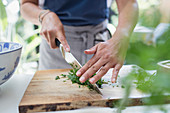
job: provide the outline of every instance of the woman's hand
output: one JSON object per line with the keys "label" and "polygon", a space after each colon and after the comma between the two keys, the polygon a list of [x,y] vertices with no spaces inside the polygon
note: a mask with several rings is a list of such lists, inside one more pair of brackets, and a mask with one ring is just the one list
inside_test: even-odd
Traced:
{"label": "woman's hand", "polygon": [[[98,81],[101,77],[105,75],[110,68],[114,68],[112,75],[111,81],[114,83],[117,79],[118,73],[123,64],[127,50],[129,42],[130,36],[137,22],[138,16],[138,5],[136,0],[116,0],[117,6],[118,6],[119,18],[118,27],[117,25],[116,31],[110,40],[98,44],[92,48],[88,50],[85,51],[86,54],[94,54],[94,56],[77,72],[77,76],[81,76],[80,79],[80,80],[82,83],[86,81],[88,79],[92,84]],[[100,68],[100,70],[94,77],[90,78],[92,75],[96,73]]]}
{"label": "woman's hand", "polygon": [[45,38],[52,49],[54,49],[59,48],[56,46],[55,39],[56,38],[60,41],[64,48],[66,52],[70,51],[70,48],[68,44],[66,39],[63,25],[59,18],[55,13],[51,12],[50,11],[47,15],[46,14],[42,20],[42,28],[40,34],[41,35]]}
{"label": "woman's hand", "polygon": [[[77,76],[81,76],[80,78],[80,82],[85,82],[88,78],[90,82],[90,83],[94,84],[96,82],[107,73],[107,72],[110,68],[114,68],[113,71],[111,80],[113,83],[116,82],[118,74],[118,73],[124,62],[125,57],[129,42],[129,37],[126,36],[114,35],[111,39],[105,42],[102,42],[96,45],[90,49],[85,51],[86,54],[94,54],[94,56],[80,69],[77,73],[76,72]],[[94,77],[90,78],[93,74],[94,74],[98,71],[99,69],[99,71]]]}

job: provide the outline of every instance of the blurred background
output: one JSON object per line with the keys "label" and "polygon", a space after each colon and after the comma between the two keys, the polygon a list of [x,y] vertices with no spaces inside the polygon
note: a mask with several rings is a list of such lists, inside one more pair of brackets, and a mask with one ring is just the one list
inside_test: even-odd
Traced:
{"label": "blurred background", "polygon": [[[131,37],[130,43],[126,57],[125,64],[135,64],[147,70],[155,70],[159,61],[166,60],[170,59],[170,46],[169,48],[170,42],[170,7],[169,9],[170,0],[138,0],[139,8],[139,18],[138,23]],[[12,41],[20,43],[23,45],[22,57],[18,68],[17,73],[26,73],[30,74],[34,73],[37,69],[38,65],[39,53],[39,47],[41,40],[39,35],[40,27],[36,26],[25,20],[21,17],[20,12],[20,0],[0,0],[0,41]],[[118,21],[118,14],[117,7],[115,2],[110,0],[110,4],[112,2],[114,3],[110,7],[110,15],[109,22],[116,28]]]}

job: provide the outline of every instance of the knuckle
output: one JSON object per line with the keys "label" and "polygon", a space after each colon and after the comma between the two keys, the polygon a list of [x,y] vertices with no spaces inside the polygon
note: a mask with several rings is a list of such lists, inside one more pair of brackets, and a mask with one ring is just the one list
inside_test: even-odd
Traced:
{"label": "knuckle", "polygon": [[112,57],[112,62],[115,62],[115,64],[118,64],[118,59],[113,56]]}
{"label": "knuckle", "polygon": [[110,54],[106,54],[102,57],[105,59],[110,59],[111,57],[111,55]]}
{"label": "knuckle", "polygon": [[104,51],[99,51],[101,50],[97,51],[95,57],[98,58],[103,58],[104,54],[105,54]]}
{"label": "knuckle", "polygon": [[60,31],[63,30],[63,25],[62,24],[58,24],[54,27],[56,31]]}
{"label": "knuckle", "polygon": [[40,31],[41,34],[42,32],[46,30],[42,27]]}
{"label": "knuckle", "polygon": [[85,78],[87,79],[92,76],[90,74],[86,74],[86,77]]}
{"label": "knuckle", "polygon": [[103,42],[100,42],[100,44],[103,48],[107,46],[107,43]]}
{"label": "knuckle", "polygon": [[55,31],[58,31],[58,27],[54,26],[56,27],[53,27],[54,32]]}
{"label": "knuckle", "polygon": [[94,79],[93,83],[95,83],[101,78],[98,76],[94,76],[95,81]]}
{"label": "knuckle", "polygon": [[89,68],[91,67],[91,63],[88,63],[86,64],[88,69]]}
{"label": "knuckle", "polygon": [[122,63],[119,63],[116,65],[116,69],[119,70],[122,66],[123,64]]}
{"label": "knuckle", "polygon": [[90,76],[91,75],[87,73],[82,76],[86,79],[85,80],[89,78]]}
{"label": "knuckle", "polygon": [[96,66],[94,65],[93,64],[92,69],[93,71],[97,71],[98,70]]}
{"label": "knuckle", "polygon": [[46,32],[47,34],[47,30],[46,30],[41,31],[45,34]]}
{"label": "knuckle", "polygon": [[57,38],[61,38],[60,39],[61,42],[65,42],[65,38],[61,36]]}
{"label": "knuckle", "polygon": [[60,28],[57,26],[56,25],[53,29],[54,32],[56,32],[60,31]]}
{"label": "knuckle", "polygon": [[106,72],[107,71],[107,67],[103,67],[102,66],[101,71]]}
{"label": "knuckle", "polygon": [[40,32],[42,33],[40,34],[45,35],[46,34],[46,30],[44,30]]}
{"label": "knuckle", "polygon": [[50,33],[55,33],[57,31],[54,29],[50,29],[49,28],[48,33],[52,34]]}
{"label": "knuckle", "polygon": [[82,73],[86,72],[85,71],[84,67],[83,69],[82,67],[79,71]]}

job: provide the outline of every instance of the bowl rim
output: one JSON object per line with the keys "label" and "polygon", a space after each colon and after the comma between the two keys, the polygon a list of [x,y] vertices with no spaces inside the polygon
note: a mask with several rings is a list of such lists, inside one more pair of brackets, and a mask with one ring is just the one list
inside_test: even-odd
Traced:
{"label": "bowl rim", "polygon": [[161,61],[157,63],[159,66],[170,69],[170,67],[166,65],[163,64],[166,63],[170,63],[170,60],[164,60],[166,61]]}
{"label": "bowl rim", "polygon": [[19,47],[16,49],[7,51],[1,52],[0,51],[0,55],[6,54],[9,53],[22,49],[23,46],[19,43],[13,42],[1,42],[0,40],[0,43],[7,43],[12,44],[10,43],[15,44],[19,44]]}

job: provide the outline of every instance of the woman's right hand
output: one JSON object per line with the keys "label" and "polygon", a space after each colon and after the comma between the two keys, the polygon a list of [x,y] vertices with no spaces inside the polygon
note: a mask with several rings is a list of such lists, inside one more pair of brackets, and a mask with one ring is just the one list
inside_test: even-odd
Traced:
{"label": "woman's right hand", "polygon": [[40,34],[41,35],[45,38],[52,49],[54,49],[58,48],[55,42],[55,38],[56,38],[60,41],[63,46],[65,50],[65,51],[69,52],[70,50],[70,48],[68,44],[66,39],[63,25],[58,16],[53,12],[50,12],[44,16],[42,20],[42,26]]}

